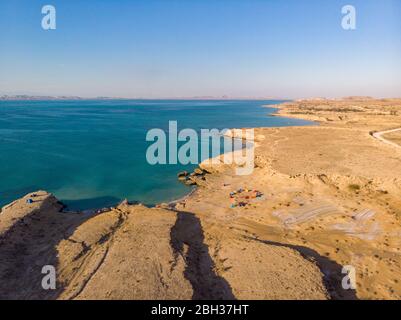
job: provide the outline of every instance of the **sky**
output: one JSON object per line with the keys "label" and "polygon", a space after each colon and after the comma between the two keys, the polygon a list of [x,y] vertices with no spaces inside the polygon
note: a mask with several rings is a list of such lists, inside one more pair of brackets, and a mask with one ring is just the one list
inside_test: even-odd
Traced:
{"label": "sky", "polygon": [[[88,97],[102,96],[132,98],[173,98],[215,96],[269,98],[339,97],[354,95],[382,97],[401,97],[401,0],[154,0],[0,0],[0,94],[69,95]],[[41,24],[43,16],[41,12],[43,5],[53,5],[56,10],[56,30],[43,30]],[[344,5],[353,5],[356,10],[356,30],[344,30],[341,24],[343,16],[341,10]]]}

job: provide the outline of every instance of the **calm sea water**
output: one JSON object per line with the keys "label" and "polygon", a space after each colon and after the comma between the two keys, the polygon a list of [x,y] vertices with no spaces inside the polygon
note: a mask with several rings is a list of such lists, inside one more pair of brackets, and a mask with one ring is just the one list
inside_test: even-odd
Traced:
{"label": "calm sea water", "polygon": [[178,129],[191,128],[198,130],[202,128],[217,129],[247,127],[302,125],[309,122],[299,120],[268,116],[275,110],[270,108],[262,108],[262,105],[278,103],[280,101],[214,101],[128,100],[94,101],[0,101],[0,207],[30,192],[42,189],[53,193],[71,209],[89,209],[113,205],[125,198],[150,205],[175,199],[187,194],[190,188],[177,181],[177,172],[184,170],[191,170],[195,166],[169,165],[149,165],[146,160],[146,149],[152,143],[145,140],[147,131],[152,128],[161,128],[167,131],[169,119],[178,121]]}

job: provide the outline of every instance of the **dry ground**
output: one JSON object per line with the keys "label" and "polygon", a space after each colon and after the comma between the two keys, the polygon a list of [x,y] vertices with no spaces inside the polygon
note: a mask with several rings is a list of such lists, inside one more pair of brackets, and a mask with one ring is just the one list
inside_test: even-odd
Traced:
{"label": "dry ground", "polygon": [[[401,149],[384,143],[374,138],[372,132],[401,127],[401,99],[378,100],[365,98],[349,98],[342,100],[305,100],[280,105],[279,115],[319,121],[319,125],[304,127],[270,128],[257,129],[256,168],[250,176],[235,176],[232,166],[200,166],[209,173],[194,178],[198,185],[197,191],[183,201],[153,209],[125,204],[97,215],[62,213],[56,198],[44,192],[37,192],[34,203],[27,205],[25,196],[0,212],[0,298],[87,299],[372,299],[401,299],[401,247]],[[231,208],[229,193],[240,188],[257,189],[265,195],[260,198],[246,200],[247,206]],[[46,291],[41,288],[41,267],[46,264],[57,266],[58,290]],[[344,290],[341,284],[344,276],[341,269],[348,264],[356,269],[356,290]],[[394,133],[384,137],[396,142],[399,136]]]}

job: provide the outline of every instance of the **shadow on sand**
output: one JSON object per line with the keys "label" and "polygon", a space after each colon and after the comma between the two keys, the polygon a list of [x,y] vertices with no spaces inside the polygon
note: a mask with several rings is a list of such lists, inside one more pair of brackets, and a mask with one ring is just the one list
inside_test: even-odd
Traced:
{"label": "shadow on sand", "polygon": [[186,279],[189,280],[193,288],[193,294],[192,299],[197,300],[232,300],[236,299],[228,282],[223,278],[217,275],[214,270],[214,263],[209,254],[207,245],[204,242],[204,236],[202,227],[199,219],[194,214],[187,212],[177,211],[177,220],[171,231],[171,245],[174,251],[175,258],[180,254],[184,259],[186,263],[186,268],[184,274]]}
{"label": "shadow on sand", "polygon": [[319,253],[312,249],[303,246],[287,244],[267,240],[263,240],[252,237],[244,237],[247,239],[253,241],[257,241],[269,245],[284,247],[292,249],[298,251],[305,259],[316,262],[317,265],[321,271],[324,275],[323,282],[329,294],[331,299],[336,300],[357,300],[356,291],[352,289],[346,290],[342,288],[342,279],[347,275],[342,273],[343,266],[339,264],[325,256],[320,255]]}
{"label": "shadow on sand", "polygon": [[16,221],[12,227],[0,236],[0,299],[56,299],[64,289],[61,283],[57,283],[55,290],[45,290],[42,286],[42,280],[48,273],[42,274],[42,268],[47,265],[54,266],[57,271],[58,261],[57,245],[63,240],[71,236],[78,226],[92,216],[89,215],[57,212],[54,208],[54,201],[48,198],[44,200],[39,209]]}

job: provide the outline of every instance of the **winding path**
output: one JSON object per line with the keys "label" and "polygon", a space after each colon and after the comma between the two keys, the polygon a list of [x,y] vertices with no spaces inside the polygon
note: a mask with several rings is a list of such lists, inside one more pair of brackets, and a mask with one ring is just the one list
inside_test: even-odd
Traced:
{"label": "winding path", "polygon": [[376,132],[372,134],[373,137],[385,143],[393,146],[399,148],[401,148],[401,146],[398,144],[394,142],[388,140],[383,137],[384,134],[393,133],[391,132],[401,131],[401,128],[396,128],[398,129],[394,129],[378,132]]}

